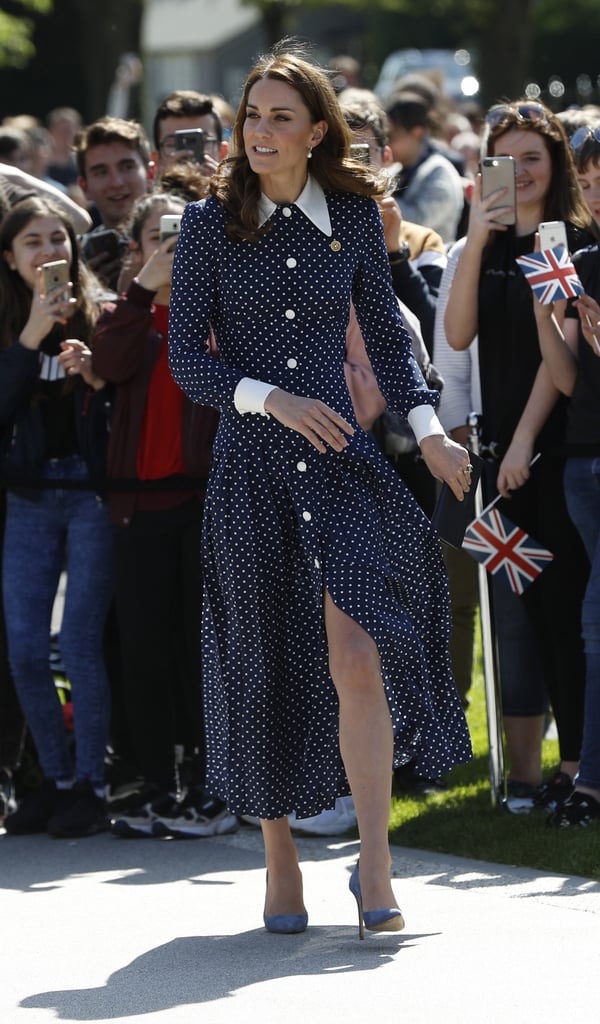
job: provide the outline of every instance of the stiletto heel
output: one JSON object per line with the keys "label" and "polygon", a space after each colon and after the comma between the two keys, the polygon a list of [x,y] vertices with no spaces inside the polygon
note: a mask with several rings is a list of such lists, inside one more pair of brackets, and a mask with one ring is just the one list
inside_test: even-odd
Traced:
{"label": "stiletto heel", "polygon": [[370,911],[363,911],[362,897],[359,878],[359,867],[357,862],[352,872],[349,882],[349,888],[357,903],[359,923],[359,938],[364,941],[364,929],[372,931],[400,931],[406,926],[400,909],[396,907],[375,909]]}
{"label": "stiletto heel", "polygon": [[357,904],[358,916],[359,939],[364,940],[364,924],[362,904],[362,899],[358,874],[358,864],[356,864],[351,875],[349,882],[349,887],[351,892],[354,896]]}
{"label": "stiletto heel", "polygon": [[[299,914],[281,914],[271,915],[263,914],[264,925],[269,932],[280,934],[289,934],[300,933],[306,930],[308,922],[308,914],[306,912]],[[268,872],[266,882],[268,889]]]}

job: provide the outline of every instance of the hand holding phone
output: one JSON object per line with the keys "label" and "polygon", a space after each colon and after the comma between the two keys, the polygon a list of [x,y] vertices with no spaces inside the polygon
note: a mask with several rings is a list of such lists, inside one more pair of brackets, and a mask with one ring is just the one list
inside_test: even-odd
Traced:
{"label": "hand holding phone", "polygon": [[72,296],[72,286],[70,280],[70,266],[66,260],[57,260],[40,265],[37,270],[38,278],[27,321],[19,336],[19,340],[25,347],[33,350],[39,348],[40,344],[56,323],[66,324],[76,307],[78,302]]}
{"label": "hand holding phone", "polygon": [[59,260],[46,263],[41,266],[42,293],[45,297],[52,291],[68,285],[70,277],[69,265],[66,260]]}
{"label": "hand holding phone", "polygon": [[494,210],[503,207],[510,207],[510,209],[494,218],[497,223],[507,226],[514,225],[516,221],[516,166],[514,158],[510,156],[500,156],[498,157],[485,157],[481,164],[481,198],[485,199],[493,193],[500,190],[505,190],[489,209]]}

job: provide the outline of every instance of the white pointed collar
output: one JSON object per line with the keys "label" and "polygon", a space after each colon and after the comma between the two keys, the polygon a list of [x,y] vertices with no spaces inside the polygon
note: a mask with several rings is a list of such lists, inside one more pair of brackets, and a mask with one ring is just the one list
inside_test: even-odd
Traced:
{"label": "white pointed collar", "polygon": [[[332,231],[326,199],[323,190],[316,180],[309,175],[305,187],[296,201],[285,205],[294,206],[301,210],[310,221],[327,236],[332,236]],[[259,226],[263,226],[276,210],[278,206],[262,192],[259,202]]]}

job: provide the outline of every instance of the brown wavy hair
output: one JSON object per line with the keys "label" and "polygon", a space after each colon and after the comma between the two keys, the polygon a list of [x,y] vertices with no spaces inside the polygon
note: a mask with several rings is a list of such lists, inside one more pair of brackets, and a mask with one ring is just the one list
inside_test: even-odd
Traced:
{"label": "brown wavy hair", "polygon": [[[15,204],[0,223],[0,254],[11,250],[14,238],[35,218],[52,216],[59,220],[64,227],[70,240],[72,255],[70,269],[73,296],[77,301],[77,309],[68,322],[69,336],[78,338],[90,345],[94,325],[99,314],[99,307],[94,295],[99,286],[96,278],[81,260],[77,238],[69,217],[60,209],[44,198],[35,196],[26,198]],[[16,270],[10,269],[6,259],[0,255],[0,306],[2,313],[0,320],[0,348],[10,347],[18,337],[29,317],[32,299],[32,291]]]}
{"label": "brown wavy hair", "polygon": [[314,148],[310,166],[310,174],[324,189],[364,196],[382,195],[388,187],[387,179],[363,164],[349,157],[351,136],[334,90],[325,72],[312,63],[298,47],[290,48],[286,40],[259,59],[247,78],[233,128],[230,155],[222,163],[210,183],[210,192],[223,206],[226,219],[226,234],[233,240],[255,241],[271,229],[269,224],[259,227],[258,203],[260,196],[259,176],[251,169],[244,147],[243,130],[250,90],[258,80],[273,79],[291,86],[306,106],[313,124],[321,120],[327,123],[328,129],[319,145]]}
{"label": "brown wavy hair", "polygon": [[[551,159],[552,172],[550,184],[544,202],[544,220],[561,220],[570,222],[600,238],[600,232],[584,201],[577,179],[575,166],[568,138],[561,121],[542,103],[524,99],[497,104],[488,111],[487,118],[491,118],[482,147],[482,155],[494,156],[496,143],[507,132],[514,129],[536,133],[543,138]],[[519,107],[526,112],[530,107],[536,115],[535,119],[519,114]],[[497,119],[493,124],[495,115]]]}

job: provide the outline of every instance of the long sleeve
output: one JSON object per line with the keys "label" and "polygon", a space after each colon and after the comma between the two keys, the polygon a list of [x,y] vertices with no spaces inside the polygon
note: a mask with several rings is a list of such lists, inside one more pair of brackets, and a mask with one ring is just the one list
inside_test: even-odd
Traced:
{"label": "long sleeve", "polygon": [[478,341],[476,337],[468,348],[458,351],[450,347],[445,335],[444,320],[447,302],[458,262],[464,243],[464,239],[456,243],[450,252],[447,266],[443,273],[440,285],[434,331],[434,363],[444,380],[439,409],[439,417],[447,432],[464,425],[470,412],[481,412],[482,405],[479,378]]}
{"label": "long sleeve", "polygon": [[208,354],[206,341],[212,327],[217,328],[219,320],[217,266],[221,251],[224,230],[222,213],[215,202],[203,201],[186,206],[177,244],[173,272],[169,322],[169,363],[174,379],[188,396],[197,403],[210,405],[222,411],[234,408],[234,396],[237,385],[247,374],[226,365]]}
{"label": "long sleeve", "polygon": [[17,340],[13,345],[0,352],[0,425],[5,425],[9,423],[20,407],[29,397],[37,379],[39,363],[39,350],[29,350]]}
{"label": "long sleeve", "polygon": [[94,371],[103,379],[118,383],[128,380],[139,371],[149,333],[152,327],[152,302],[154,294],[133,281],[125,296],[110,304],[102,313],[96,325],[93,338],[92,357]]}
{"label": "long sleeve", "polygon": [[428,389],[412,352],[410,338],[404,326],[392,284],[381,219],[376,205],[373,201],[367,207],[368,213],[365,217],[364,255],[354,279],[353,296],[357,317],[365,342],[366,349],[380,389],[390,409],[406,417],[413,408],[429,404],[435,410],[439,400],[439,394]]}

